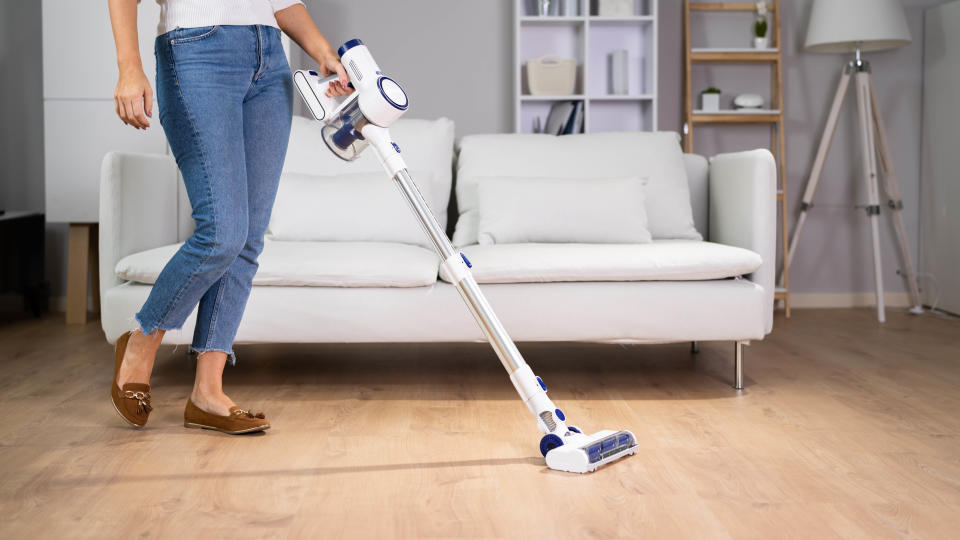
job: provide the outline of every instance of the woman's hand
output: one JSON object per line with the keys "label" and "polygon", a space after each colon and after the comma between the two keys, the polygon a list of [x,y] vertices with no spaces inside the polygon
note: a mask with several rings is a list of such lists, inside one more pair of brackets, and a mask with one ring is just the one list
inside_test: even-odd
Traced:
{"label": "woman's hand", "polygon": [[326,92],[327,97],[345,96],[355,92],[353,88],[346,86],[350,83],[347,73],[338,56],[331,53],[317,60],[320,65],[322,77],[325,77],[336,74],[339,79],[331,81]]}
{"label": "woman's hand", "polygon": [[149,82],[142,68],[138,67],[121,68],[114,96],[115,105],[117,114],[124,123],[139,129],[145,129],[151,125],[147,117],[152,117],[153,93]]}
{"label": "woman's hand", "polygon": [[298,3],[274,13],[276,19],[281,30],[286,34],[319,64],[321,73],[325,77],[336,74],[339,79],[330,83],[326,93],[327,97],[344,96],[351,94],[354,90],[348,87],[349,79],[339,57],[326,39],[317,28],[304,5]]}

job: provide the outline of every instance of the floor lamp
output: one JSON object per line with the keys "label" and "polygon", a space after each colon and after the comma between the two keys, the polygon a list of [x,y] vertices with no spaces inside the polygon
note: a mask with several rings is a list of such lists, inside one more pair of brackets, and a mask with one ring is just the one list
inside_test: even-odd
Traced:
{"label": "floor lamp", "polygon": [[870,64],[861,57],[863,52],[887,50],[907,45],[911,41],[900,0],[814,0],[805,45],[807,51],[851,54],[855,57],[844,66],[802,200],[801,211],[788,247],[787,266],[791,263],[816,190],[851,78],[855,81],[863,162],[862,166],[868,202],[866,210],[871,225],[878,322],[885,321],[884,293],[879,238],[879,221],[881,210],[879,191],[878,158],[888,207],[891,213],[908,285],[912,313],[922,313],[919,291],[903,222],[900,190],[892,163],[883,122],[878,109]]}

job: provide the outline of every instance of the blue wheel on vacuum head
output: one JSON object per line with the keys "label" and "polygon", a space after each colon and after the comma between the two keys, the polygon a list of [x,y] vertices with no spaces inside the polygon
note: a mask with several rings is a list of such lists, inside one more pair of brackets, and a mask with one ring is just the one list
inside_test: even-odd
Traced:
{"label": "blue wheel on vacuum head", "polygon": [[548,452],[553,449],[559,447],[563,445],[563,440],[558,436],[554,434],[547,434],[541,439],[540,444],[540,448],[541,454],[545,457]]}
{"label": "blue wheel on vacuum head", "polygon": [[581,434],[582,432],[578,427],[574,426],[567,426],[569,431],[571,431],[575,433]]}

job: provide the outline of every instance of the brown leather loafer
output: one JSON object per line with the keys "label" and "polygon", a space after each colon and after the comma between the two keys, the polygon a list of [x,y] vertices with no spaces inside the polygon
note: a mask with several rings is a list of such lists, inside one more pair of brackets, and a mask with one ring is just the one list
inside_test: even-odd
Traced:
{"label": "brown leather loafer", "polygon": [[117,378],[131,332],[129,330],[118,338],[115,349],[115,367],[111,392],[112,402],[117,412],[126,422],[135,427],[140,428],[145,425],[152,409],[150,402],[150,384],[136,383],[125,383],[121,389],[117,383]]}
{"label": "brown leather loafer", "polygon": [[229,434],[242,434],[263,431],[270,428],[270,424],[262,412],[253,413],[235,406],[230,408],[230,415],[225,416],[215,415],[202,410],[194,404],[189,398],[184,413],[184,426],[188,428],[197,428],[214,430]]}

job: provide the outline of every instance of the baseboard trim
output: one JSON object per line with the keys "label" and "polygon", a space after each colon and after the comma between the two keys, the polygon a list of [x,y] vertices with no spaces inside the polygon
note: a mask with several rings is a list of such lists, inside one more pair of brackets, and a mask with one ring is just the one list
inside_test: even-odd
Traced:
{"label": "baseboard trim", "polygon": [[[817,308],[851,308],[872,307],[876,305],[875,293],[790,293],[790,304],[792,309]],[[906,308],[911,306],[908,292],[888,292],[884,294],[885,306],[892,308]]]}

